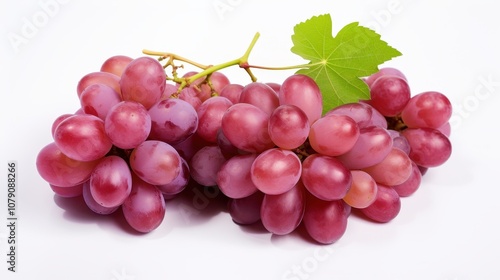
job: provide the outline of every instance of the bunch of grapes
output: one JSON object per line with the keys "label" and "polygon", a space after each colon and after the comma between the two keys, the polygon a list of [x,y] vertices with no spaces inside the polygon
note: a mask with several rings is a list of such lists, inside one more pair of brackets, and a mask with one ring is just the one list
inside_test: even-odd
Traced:
{"label": "bunch of grapes", "polygon": [[[78,82],[77,91],[81,107],[76,113],[59,116],[52,125],[53,142],[43,148],[37,158],[37,170],[56,194],[65,197],[81,196],[89,208],[96,213],[107,215],[120,209],[130,226],[140,232],[150,232],[161,224],[165,216],[165,203],[181,194],[190,184],[218,188],[227,202],[227,209],[233,221],[241,226],[260,222],[271,234],[282,235],[291,233],[302,224],[310,236],[319,243],[329,244],[339,240],[346,230],[348,218],[354,210],[377,222],[388,222],[397,216],[401,207],[401,197],[409,196],[417,190],[427,169],[443,164],[451,155],[450,130],[451,103],[442,93],[431,91],[411,96],[406,77],[397,69],[385,68],[365,79],[371,93],[371,99],[342,105],[324,113],[321,93],[313,78],[299,74],[291,75],[281,83],[252,82],[246,85],[234,84],[222,73],[214,72],[187,85],[168,82],[165,70],[158,60],[148,57],[133,58],[115,55],[104,62],[100,71],[87,74]],[[190,77],[197,72],[187,72],[184,77]]]}

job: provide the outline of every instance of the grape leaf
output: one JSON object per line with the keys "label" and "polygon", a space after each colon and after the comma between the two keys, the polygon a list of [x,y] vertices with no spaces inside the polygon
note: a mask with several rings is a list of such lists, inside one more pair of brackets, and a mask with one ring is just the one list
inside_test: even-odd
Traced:
{"label": "grape leaf", "polygon": [[315,80],[321,90],[323,98],[323,113],[335,107],[352,102],[357,102],[361,99],[366,100],[370,98],[369,88],[361,78],[368,76],[378,71],[378,66],[386,61],[401,55],[399,51],[389,45],[384,41],[380,39],[381,36],[371,29],[361,26],[356,22],[351,23],[342,28],[334,38],[332,34],[332,21],[329,14],[323,14],[309,19],[296,25],[292,37],[293,46],[290,51],[309,61],[308,66],[297,71],[298,73],[307,75]]}

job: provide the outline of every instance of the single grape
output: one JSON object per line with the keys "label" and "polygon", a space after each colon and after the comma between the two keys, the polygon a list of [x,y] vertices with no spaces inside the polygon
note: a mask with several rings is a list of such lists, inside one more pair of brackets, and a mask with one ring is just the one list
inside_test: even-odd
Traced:
{"label": "single grape", "polygon": [[330,156],[339,156],[351,150],[357,141],[360,134],[359,127],[353,119],[347,116],[332,114],[321,118],[312,124],[309,135],[309,143],[314,150],[319,153]]}
{"label": "single grape", "polygon": [[80,79],[77,86],[77,94],[79,99],[84,90],[89,86],[95,84],[103,84],[108,86],[112,88],[121,96],[120,77],[114,74],[106,72],[91,72]]}
{"label": "single grape", "polygon": [[222,165],[217,173],[217,184],[220,190],[228,197],[236,199],[246,197],[257,191],[256,187],[252,181],[251,176],[251,167],[257,155],[253,154],[249,154],[247,155],[237,155],[229,159]]}
{"label": "single grape", "polygon": [[141,57],[135,59],[127,65],[120,79],[120,84],[123,100],[128,101],[135,101],[140,103],[147,109],[148,109],[160,100],[166,85],[166,75],[162,65],[157,60],[150,57]]}
{"label": "single grape", "polygon": [[223,89],[228,85],[230,84],[230,81],[226,75],[219,71],[217,71],[210,74],[209,79],[213,91],[220,94]]}
{"label": "single grape", "polygon": [[192,178],[199,184],[203,186],[215,186],[217,183],[217,173],[226,160],[218,146],[214,145],[215,146],[206,146],[200,149],[192,158],[190,162],[190,169]]}
{"label": "single grape", "polygon": [[408,179],[404,182],[400,184],[391,186],[398,194],[401,197],[407,197],[411,195],[416,192],[420,185],[422,176],[418,166],[412,160],[412,171]]}
{"label": "single grape", "polygon": [[172,145],[174,145],[182,142],[195,133],[198,127],[198,115],[193,107],[188,103],[180,99],[172,98],[162,100],[152,106],[148,111],[151,118],[151,131],[148,139],[162,141]]}
{"label": "single grape", "polygon": [[436,129],[439,131],[445,135],[445,136],[449,138],[451,134],[451,126],[449,122],[446,122],[445,124],[438,128]]}
{"label": "single grape", "polygon": [[265,228],[270,232],[277,235],[285,235],[290,233],[297,228],[302,220],[306,203],[302,185],[299,180],[298,184],[291,189],[284,193],[276,195],[272,195],[266,194],[262,202],[261,209],[261,221]]}
{"label": "single grape", "polygon": [[303,220],[304,225],[307,232],[316,242],[323,244],[331,244],[339,240],[344,234],[347,228],[348,218],[350,211],[350,207],[341,200],[327,201],[321,200],[312,195],[308,195]]}
{"label": "single grape", "polygon": [[75,115],[68,118],[61,122],[57,127],[54,133],[54,141],[61,151],[70,158],[80,161],[91,161],[99,159],[103,157],[109,152],[112,147],[112,142],[106,134],[104,126],[104,121],[94,115]]}
{"label": "single grape", "polygon": [[245,86],[242,91],[240,96],[239,103],[246,103],[251,104],[259,108],[263,111],[269,115],[280,105],[279,99],[274,90],[269,86],[263,83],[258,82],[254,82]]}
{"label": "single grape", "polygon": [[202,148],[209,145],[214,145],[210,143],[201,138],[196,132],[185,140],[177,144],[173,145],[172,145],[177,151],[182,158],[189,162],[197,151],[198,151]]}
{"label": "single grape", "polygon": [[259,153],[274,147],[274,144],[271,139],[268,132],[268,125],[269,115],[254,105],[245,103],[238,103],[231,106],[226,112],[222,118],[221,127],[226,138],[237,148],[252,153]]}
{"label": "single grape", "polygon": [[370,93],[371,98],[367,102],[371,105],[383,115],[388,117],[392,117],[400,114],[407,104],[411,97],[410,87],[405,79],[395,76],[384,75],[371,84]]}
{"label": "single grape", "polygon": [[446,162],[451,155],[452,149],[451,143],[447,137],[437,130],[429,128],[411,128],[403,130],[402,134],[409,142],[411,149],[409,156],[416,164],[425,167],[436,167]]}
{"label": "single grape", "polygon": [[196,111],[198,108],[202,103],[201,99],[198,96],[197,92],[194,88],[190,87],[186,87],[182,89],[179,95],[179,99],[185,101],[191,105]]}
{"label": "single grape", "polygon": [[176,178],[171,182],[167,184],[161,185],[157,185],[158,189],[165,195],[175,195],[183,191],[187,186],[189,182],[190,178],[190,170],[189,166],[187,162],[184,158],[181,157],[182,167],[180,172]]}
{"label": "single grape", "polygon": [[397,148],[401,150],[407,154],[409,154],[410,150],[410,146],[406,138],[402,136],[400,132],[395,130],[390,129],[386,131],[388,131],[393,141],[393,148]]}
{"label": "single grape", "polygon": [[350,103],[344,104],[334,108],[324,115],[327,116],[333,114],[340,115],[344,115],[350,117],[357,123],[359,128],[364,128],[372,126],[378,126],[383,128],[387,128],[387,120],[383,115],[370,105],[365,102],[357,102],[355,103]]}
{"label": "single grape", "polygon": [[310,131],[310,126],[306,114],[298,107],[294,105],[281,105],[274,110],[269,119],[268,131],[271,139],[278,147],[285,149],[294,149],[300,147],[306,140]]}
{"label": "single grape", "polygon": [[273,89],[278,96],[279,96],[279,93],[281,89],[281,84],[273,82],[266,82],[268,83],[264,83]]}
{"label": "single grape", "polygon": [[378,222],[382,223],[386,223],[392,220],[399,214],[401,207],[401,202],[400,198],[398,194],[393,188],[379,184],[377,186],[377,193],[375,201],[369,206],[360,210],[363,214],[372,220]]}
{"label": "single grape", "polygon": [[311,125],[312,124],[321,117],[323,108],[322,97],[320,90],[315,81],[311,78],[302,74],[294,74],[287,78],[282,84],[279,93],[279,97],[280,105],[294,105],[302,109],[306,114]]}
{"label": "single grape", "polygon": [[266,151],[257,156],[252,165],[251,170],[251,177],[253,182],[258,189],[266,194],[277,195],[288,191],[295,186],[300,179],[302,168],[300,160],[296,154],[288,150],[274,148]]}
{"label": "single grape", "polygon": [[84,201],[88,208],[92,211],[98,214],[103,215],[108,215],[113,213],[121,207],[119,206],[111,207],[107,207],[103,206],[100,204],[92,197],[90,189],[90,181],[88,181],[83,184],[82,193]]}
{"label": "single grape", "polygon": [[86,114],[90,114],[98,117],[103,120],[105,119],[110,109],[115,105],[121,102],[121,98],[119,94],[112,88],[106,85],[102,84],[94,84],[87,87],[82,93],[80,97],[80,102],[81,106]]}
{"label": "single grape", "polygon": [[349,103],[341,105],[332,109],[325,114],[326,117],[333,114],[338,115],[344,115],[349,117],[353,119],[357,123],[359,128],[367,127],[372,125],[371,122],[373,108],[367,104],[362,102],[358,102],[354,103]]}
{"label": "single grape", "polygon": [[81,184],[89,179],[92,172],[100,160],[89,161],[85,162],[72,159],[68,157],[63,153],[61,151],[54,142],[52,142],[43,147],[39,152],[36,159],[36,167],[38,172],[43,179],[50,184],[59,187],[72,187]]}
{"label": "single grape", "polygon": [[380,162],[372,166],[362,169],[370,175],[378,184],[382,184],[388,186],[398,185],[404,182],[408,179],[411,174],[412,170],[412,166],[411,161],[407,154],[401,150],[397,148],[392,148],[388,155]]}
{"label": "single grape", "polygon": [[239,103],[240,97],[243,90],[244,86],[239,84],[228,84],[220,91],[219,96],[224,97],[225,97],[230,100],[233,104]]}
{"label": "single grape", "polygon": [[228,203],[228,211],[233,221],[238,224],[244,225],[248,225],[253,224],[257,222],[261,219],[261,207],[264,196],[263,192],[257,191],[249,196],[237,199],[230,199]]}
{"label": "single grape", "polygon": [[139,232],[145,233],[150,232],[160,226],[165,216],[165,201],[162,194],[155,186],[143,181],[134,175],[133,179],[132,190],[130,194],[124,202],[122,206],[123,214],[128,224],[134,229]]}
{"label": "single grape", "polygon": [[222,118],[226,110],[234,104],[228,99],[224,97],[217,96],[208,99],[201,104],[196,111],[199,120],[198,125],[196,132],[200,137],[209,142],[213,143],[217,143],[217,131],[221,128]]}
{"label": "single grape", "polygon": [[373,178],[367,173],[361,170],[351,170],[352,183],[347,193],[343,198],[344,202],[345,202],[352,207],[359,209],[368,207],[370,205],[375,201],[378,188],[377,189],[377,184]]}
{"label": "single grape", "polygon": [[51,127],[51,133],[53,137],[56,129],[59,124],[66,119],[74,115],[75,114],[64,114],[62,115],[61,115],[55,119]]}
{"label": "single grape", "polygon": [[403,73],[399,70],[395,68],[389,67],[384,67],[386,68],[381,68],[380,70],[366,78],[365,81],[370,88],[374,82],[379,78],[385,76],[394,76],[398,77],[407,81],[407,79]]}
{"label": "single grape", "polygon": [[392,139],[386,129],[378,126],[372,126],[360,129],[360,134],[354,146],[348,152],[337,157],[346,167],[352,170],[356,169],[360,169],[374,165],[380,162],[388,155],[392,148],[393,144]]}
{"label": "single grape", "polygon": [[131,168],[138,177],[149,184],[156,185],[163,185],[171,183],[179,174],[182,168],[182,161],[177,151],[170,145],[164,142],[153,140],[147,140],[134,149],[131,154],[129,160]]}
{"label": "single grape", "polygon": [[178,89],[178,85],[176,84],[166,83],[165,88],[160,99],[160,100],[164,100],[169,98],[177,94]]}
{"label": "single grape", "polygon": [[83,187],[84,183],[83,183],[73,186],[61,187],[50,184],[49,185],[55,194],[61,197],[67,198],[71,198],[81,196],[83,192]]}
{"label": "single grape", "polygon": [[427,91],[413,96],[404,109],[401,114],[401,118],[406,125],[411,128],[417,128],[424,127],[437,129],[445,124],[450,119],[452,112],[452,105],[446,96],[439,92],[431,91]]}
{"label": "single grape", "polygon": [[333,157],[319,154],[314,154],[307,157],[302,164],[302,173],[301,178],[304,185],[309,192],[320,199],[329,201],[342,199],[348,191],[352,183],[352,177],[350,172],[340,161]]}
{"label": "single grape", "polygon": [[107,156],[101,160],[94,170],[90,177],[90,192],[95,201],[104,207],[111,208],[121,205],[131,192],[132,182],[132,176],[126,161],[117,156]]}
{"label": "single grape", "polygon": [[101,67],[100,71],[103,72],[108,72],[116,75],[120,77],[125,69],[128,65],[129,63],[133,61],[133,58],[127,56],[121,55],[115,55],[105,60]]}
{"label": "single grape", "polygon": [[240,154],[240,150],[233,145],[231,143],[224,134],[222,128],[218,130],[217,135],[217,144],[221,150],[221,152],[224,156],[226,159],[230,159],[232,157]]}
{"label": "single grape", "polygon": [[140,103],[129,101],[122,101],[111,108],[104,122],[106,134],[115,146],[122,149],[133,149],[145,141],[149,136],[151,129],[151,118],[144,106]]}

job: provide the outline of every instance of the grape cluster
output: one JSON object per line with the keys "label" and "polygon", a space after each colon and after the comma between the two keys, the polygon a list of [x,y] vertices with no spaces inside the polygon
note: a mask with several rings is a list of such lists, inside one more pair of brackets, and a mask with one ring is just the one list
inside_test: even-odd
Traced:
{"label": "grape cluster", "polygon": [[[168,82],[165,70],[158,60],[148,57],[113,56],[103,63],[100,71],[87,74],[78,83],[77,92],[82,107],[73,114],[63,114],[52,125],[53,142],[41,149],[36,160],[38,172],[57,195],[64,197],[82,197],[89,209],[105,216],[120,209],[130,226],[140,232],[150,232],[161,224],[165,216],[165,204],[179,196],[190,185],[213,187],[220,191],[232,220],[241,226],[259,222],[271,233],[279,235],[290,234],[302,224],[309,235],[319,243],[333,243],[343,235],[352,209],[377,222],[388,222],[397,216],[401,207],[400,197],[409,196],[417,190],[427,169],[443,164],[451,155],[450,130],[451,103],[442,93],[431,91],[412,96],[406,78],[398,69],[384,68],[364,80],[370,88],[371,99],[342,105],[324,113],[321,91],[313,79],[301,74],[291,75],[281,83],[252,82],[246,85],[234,84],[222,73],[214,72],[187,85]],[[197,72],[188,72],[183,77],[190,77]]]}

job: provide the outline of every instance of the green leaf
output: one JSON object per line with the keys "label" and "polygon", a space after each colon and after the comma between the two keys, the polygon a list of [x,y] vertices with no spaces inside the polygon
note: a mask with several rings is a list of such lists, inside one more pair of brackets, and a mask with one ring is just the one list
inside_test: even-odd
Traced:
{"label": "green leaf", "polygon": [[332,22],[329,14],[315,16],[295,26],[292,38],[293,46],[290,51],[310,61],[307,68],[299,69],[297,73],[308,75],[316,81],[322,93],[323,99],[323,112],[326,112],[340,105],[370,98],[369,88],[361,78],[371,75],[379,70],[378,66],[386,61],[401,55],[399,51],[389,45],[384,41],[380,39],[380,35],[368,28],[361,26],[356,22],[351,23],[342,28],[334,38],[332,34]]}

